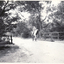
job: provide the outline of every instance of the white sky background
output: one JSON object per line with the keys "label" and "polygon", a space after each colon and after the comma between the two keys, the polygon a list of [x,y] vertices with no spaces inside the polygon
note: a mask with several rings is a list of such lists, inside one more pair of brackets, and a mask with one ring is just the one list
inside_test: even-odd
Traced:
{"label": "white sky background", "polygon": [[[21,12],[19,9],[22,7],[20,6],[18,6],[14,9],[12,9],[5,13],[10,13],[9,17],[12,18],[17,16],[18,14],[18,18],[19,17],[21,18],[17,21],[21,21],[25,22],[29,20],[30,13],[26,11]],[[10,3],[11,3],[11,2],[10,1]],[[13,23],[14,23],[14,22],[13,21]]]}
{"label": "white sky background", "polygon": [[58,0],[53,0],[52,3],[53,4],[56,6],[62,1]]}
{"label": "white sky background", "polygon": [[[52,8],[50,7],[55,6],[56,9],[57,6],[61,1],[57,0],[59,1],[55,0],[57,1],[53,0],[55,1],[51,1],[53,2],[50,4],[45,3],[45,1],[43,2],[44,1],[39,2],[43,5],[41,6],[44,7],[44,10],[41,11],[41,15],[42,17],[41,18],[42,20],[45,19],[45,17],[52,13],[58,11],[56,10],[55,11],[46,13],[46,9],[47,7]],[[47,21],[48,18],[47,17],[45,21],[46,23],[52,22],[52,18],[51,20],[50,18],[48,22]]]}
{"label": "white sky background", "polygon": [[11,17],[15,17],[17,13],[18,15],[21,19],[22,20],[27,19],[25,20],[29,20],[29,18],[27,18],[31,15],[27,12],[21,12],[16,9],[14,11],[13,9],[8,12],[11,13]]}

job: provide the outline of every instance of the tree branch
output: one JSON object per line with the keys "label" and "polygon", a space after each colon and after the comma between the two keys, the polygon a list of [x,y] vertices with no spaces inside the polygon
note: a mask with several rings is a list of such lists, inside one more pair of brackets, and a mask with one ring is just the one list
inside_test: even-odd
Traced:
{"label": "tree branch", "polygon": [[3,5],[2,10],[0,16],[5,12],[6,5],[7,5],[9,1],[8,1]]}

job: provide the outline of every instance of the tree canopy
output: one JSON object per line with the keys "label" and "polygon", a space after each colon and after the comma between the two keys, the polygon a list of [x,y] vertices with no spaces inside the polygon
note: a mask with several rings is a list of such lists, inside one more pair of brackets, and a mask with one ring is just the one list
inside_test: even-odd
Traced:
{"label": "tree canopy", "polygon": [[[45,31],[43,30],[48,31],[64,31],[63,28],[64,28],[63,24],[64,26],[64,21],[63,23],[64,19],[64,2],[62,1],[58,3],[57,4],[57,5],[52,2],[54,1],[42,1],[44,2],[36,1],[6,1],[8,2],[4,1],[1,1],[0,4],[0,12],[1,10],[0,14],[0,18],[2,22],[1,21],[1,26],[2,24],[1,29],[4,30],[5,29],[4,33],[5,32],[9,32],[7,31],[12,32],[14,32],[14,30],[18,32],[20,32],[20,34],[24,32],[24,29],[22,28],[26,28],[25,32],[26,30],[27,32],[27,28],[29,32],[32,28],[32,26],[35,26],[40,32],[41,30]],[[4,29],[2,29],[2,27],[3,25]],[[17,29],[18,27],[20,29]],[[21,28],[20,26],[21,24]],[[14,29],[15,27],[16,29]],[[63,29],[60,29],[61,28]]]}

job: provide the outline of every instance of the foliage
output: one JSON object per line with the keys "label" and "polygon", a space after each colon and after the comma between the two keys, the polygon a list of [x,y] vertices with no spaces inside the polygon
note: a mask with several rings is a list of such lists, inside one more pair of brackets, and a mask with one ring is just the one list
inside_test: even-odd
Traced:
{"label": "foliage", "polygon": [[14,33],[14,35],[19,36],[25,37],[26,38],[30,37],[30,30],[27,26],[26,23],[22,22],[20,22],[17,24],[17,28],[13,31]]}
{"label": "foliage", "polygon": [[[10,1],[4,2],[6,1],[1,1],[0,4],[1,2],[0,7],[0,12],[1,10],[0,15],[0,17],[2,22],[0,23],[1,29],[0,27],[1,32],[2,30],[4,31],[0,33],[9,32],[7,31],[11,32],[15,32],[18,36],[18,33],[20,35],[21,34],[25,35],[29,34],[30,37],[30,33],[33,25],[34,26],[39,30],[40,33],[41,30],[46,31],[56,31],[61,32],[59,31],[64,31],[64,21],[63,23],[64,19],[64,2],[59,3],[57,6],[54,6],[52,3],[52,1],[45,1],[41,2],[37,1]],[[29,14],[29,17],[27,14],[27,18],[24,14],[25,13]],[[15,28],[17,29],[14,29]]]}
{"label": "foliage", "polygon": [[61,1],[56,7],[54,5],[51,9],[55,8],[55,9],[51,11],[53,12],[49,11],[52,12],[47,16],[52,19],[52,23],[50,23],[54,25],[52,25],[53,29],[51,30],[55,31],[62,32],[64,31],[64,25],[63,27],[64,23],[64,13],[63,15],[64,11],[63,12],[64,8],[63,5],[64,7],[64,2]]}

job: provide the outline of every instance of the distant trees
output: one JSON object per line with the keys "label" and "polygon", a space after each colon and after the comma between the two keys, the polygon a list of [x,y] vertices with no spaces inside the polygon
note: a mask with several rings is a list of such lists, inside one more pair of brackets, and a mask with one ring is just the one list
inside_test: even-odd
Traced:
{"label": "distant trees", "polygon": [[[36,1],[10,1],[4,2],[6,1],[1,1],[0,4],[1,2],[0,7],[0,12],[1,10],[0,15],[0,20],[1,18],[0,22],[1,20],[0,25],[1,26],[0,29],[1,31],[0,32],[3,33],[7,32],[11,32],[21,35],[19,34],[25,33],[23,34],[29,33],[30,34],[32,27],[33,26],[34,26],[40,31],[38,32],[44,31],[48,31],[46,32],[51,31],[60,31],[58,32],[63,31],[64,31],[64,21],[63,23],[64,19],[64,16],[63,18],[64,14],[64,2],[60,2],[57,6],[54,6],[52,3],[52,1],[42,1],[44,2]],[[25,15],[26,12],[26,17]],[[17,29],[14,29],[15,28]]]}
{"label": "distant trees", "polygon": [[64,7],[64,2],[62,0],[57,6],[53,6],[49,9],[53,10],[49,12],[51,13],[48,15],[49,19],[51,19],[52,20],[50,28],[51,27],[53,28],[50,30],[54,31],[63,32],[64,30],[64,10],[63,12],[64,8],[63,5]]}

